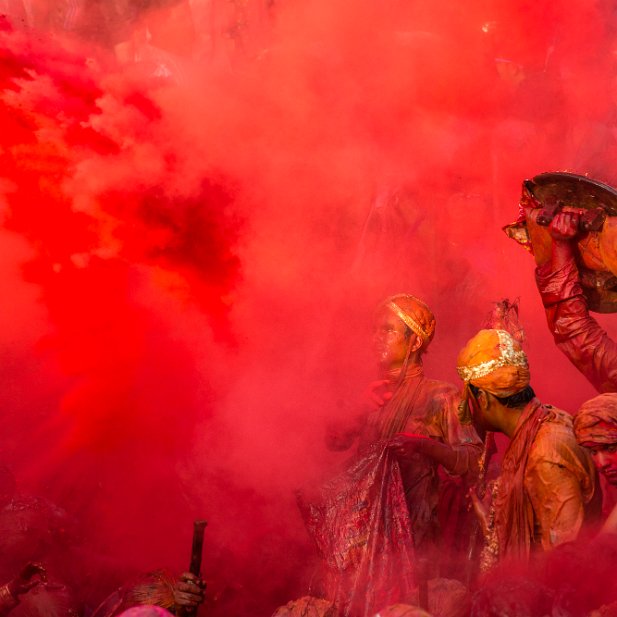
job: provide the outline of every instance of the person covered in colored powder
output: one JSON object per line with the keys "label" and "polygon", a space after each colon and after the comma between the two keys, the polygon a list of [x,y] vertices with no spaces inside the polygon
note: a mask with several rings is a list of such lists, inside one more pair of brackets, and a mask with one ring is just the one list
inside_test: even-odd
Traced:
{"label": "person covered in colored powder", "polygon": [[438,560],[435,542],[438,535],[437,508],[439,496],[438,466],[442,466],[449,474],[474,476],[483,445],[471,425],[461,426],[457,413],[459,400],[458,391],[453,385],[425,378],[422,359],[435,333],[435,317],[427,305],[411,295],[401,294],[389,298],[380,305],[376,316],[374,342],[381,378],[370,387],[371,409],[366,409],[352,426],[340,427],[329,436],[329,447],[338,450],[347,450],[358,440],[357,450],[344,472],[321,487],[319,498],[299,500],[305,522],[327,565],[324,597],[334,602],[342,615],[370,615],[387,605],[408,600],[416,585],[414,573],[418,557],[425,557],[434,570]]}
{"label": "person covered in colored powder", "polygon": [[[591,528],[592,534],[584,534],[575,542],[560,546],[557,550],[545,554],[545,559],[537,571],[551,590],[546,596],[554,599],[551,615],[615,615],[617,610],[617,588],[614,584],[614,571],[617,560],[617,509],[613,509],[599,530]],[[578,444],[588,451],[606,487],[617,487],[617,393],[604,393],[585,402],[574,416],[574,432]]]}
{"label": "person covered in colored powder", "polygon": [[[398,295],[387,299],[379,308],[376,318],[374,341],[381,379],[371,385],[373,408],[362,420],[359,432],[359,451],[375,442],[388,442],[400,465],[414,533],[414,546],[421,549],[423,543],[434,544],[439,534],[436,512],[439,480],[437,470],[439,464],[451,476],[467,476],[471,482],[476,474],[482,443],[471,426],[461,426],[458,417],[459,392],[455,386],[446,382],[429,379],[424,375],[422,358],[434,336],[436,323],[433,313],[425,303],[411,295]],[[420,462],[426,467],[419,474]]]}
{"label": "person covered in colored powder", "polygon": [[575,259],[575,241],[579,228],[579,215],[574,212],[561,211],[550,222],[549,231],[552,238],[551,260],[536,269],[536,281],[545,309],[548,325],[558,347],[599,392],[617,392],[617,345],[589,313],[586,299],[579,278],[579,272]]}
{"label": "person covered in colored powder", "polygon": [[[482,443],[471,426],[462,426],[458,419],[459,392],[453,384],[426,378],[424,372],[422,358],[434,336],[436,323],[433,313],[425,303],[411,295],[401,294],[386,299],[378,309],[375,322],[374,347],[381,379],[371,384],[369,388],[370,411],[359,416],[355,428],[346,433],[346,442],[329,443],[335,449],[348,449],[358,437],[358,452],[362,452],[375,443],[387,443],[400,462],[407,500],[412,516],[415,546],[420,547],[425,540],[434,541],[437,532],[435,514],[437,502],[437,465],[441,465],[450,474],[457,476],[475,473]],[[423,458],[427,464],[423,474],[418,474],[418,458]],[[414,503],[423,502],[422,515]]]}
{"label": "person covered in colored powder", "polygon": [[605,393],[585,402],[576,413],[574,420],[574,429],[577,441],[580,445],[589,449],[597,469],[606,479],[608,483],[617,486],[617,393]]}
{"label": "person covered in colored powder", "polygon": [[516,340],[505,330],[486,329],[477,333],[460,352],[457,362],[457,370],[465,384],[464,403],[461,407],[462,421],[473,421],[480,432],[491,431],[504,433],[510,440],[503,458],[501,473],[491,492],[492,502],[489,514],[477,503],[479,514],[484,515],[484,527],[487,540],[483,568],[488,569],[499,560],[508,559],[526,560],[534,550],[541,549],[547,551],[576,538],[584,523],[599,515],[601,495],[596,488],[596,478],[591,456],[576,443],[571,415],[539,401],[530,385],[530,373],[526,354]]}
{"label": "person covered in colored powder", "polygon": [[[617,489],[617,393],[604,393],[585,402],[579,409],[574,418],[574,429],[577,441],[582,446],[590,451],[593,461],[604,482],[613,489]],[[617,504],[605,502],[605,514],[607,519],[603,528],[617,534]]]}

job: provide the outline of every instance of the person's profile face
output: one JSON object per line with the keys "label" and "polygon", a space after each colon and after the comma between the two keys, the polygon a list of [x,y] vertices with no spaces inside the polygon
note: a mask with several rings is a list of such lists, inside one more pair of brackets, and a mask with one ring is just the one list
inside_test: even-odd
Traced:
{"label": "person's profile face", "polygon": [[408,327],[393,312],[384,307],[377,315],[375,322],[373,338],[373,350],[379,366],[383,369],[393,369],[401,367],[405,360],[409,346],[412,342],[411,338],[414,334],[408,334]]}

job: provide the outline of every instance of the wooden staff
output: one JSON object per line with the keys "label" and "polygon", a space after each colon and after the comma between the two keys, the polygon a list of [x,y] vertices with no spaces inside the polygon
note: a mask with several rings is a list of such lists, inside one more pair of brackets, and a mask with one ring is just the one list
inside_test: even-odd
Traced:
{"label": "wooden staff", "polygon": [[[203,546],[204,534],[207,523],[205,520],[195,520],[193,527],[193,535],[191,555],[189,570],[190,573],[199,578],[200,574],[202,562]],[[198,608],[183,607],[181,611],[181,617],[194,617],[197,613]]]}

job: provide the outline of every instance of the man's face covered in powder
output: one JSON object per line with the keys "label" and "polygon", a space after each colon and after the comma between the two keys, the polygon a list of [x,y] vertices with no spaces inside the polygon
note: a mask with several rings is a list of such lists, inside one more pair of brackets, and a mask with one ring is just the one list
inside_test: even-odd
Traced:
{"label": "man's face covered in powder", "polygon": [[617,486],[617,392],[605,392],[583,403],[574,417],[574,429],[577,442],[591,453],[595,467],[606,479],[612,486]]}
{"label": "man's face covered in powder", "polygon": [[608,482],[613,486],[617,486],[617,443],[611,444],[589,444],[588,447],[591,453],[595,465],[599,472],[604,475]]}
{"label": "man's face covered in powder", "polygon": [[383,369],[394,369],[402,367],[406,357],[409,346],[412,342],[411,338],[415,336],[399,318],[387,308],[383,308],[378,313],[376,317],[373,341],[373,348],[380,367]]}

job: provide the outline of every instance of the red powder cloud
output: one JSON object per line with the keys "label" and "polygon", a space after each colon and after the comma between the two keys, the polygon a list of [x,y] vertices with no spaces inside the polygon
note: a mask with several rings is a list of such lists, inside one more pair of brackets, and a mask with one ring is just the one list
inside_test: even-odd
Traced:
{"label": "red powder cloud", "polygon": [[[429,375],[455,381],[454,357],[498,298],[520,297],[535,388],[543,399],[573,411],[593,391],[553,347],[534,287],[532,259],[502,235],[500,227],[516,217],[520,181],[543,170],[568,169],[614,181],[613,40],[605,14],[589,2],[440,2],[330,2],[247,3],[244,10],[213,11],[222,3],[193,2],[191,57],[183,46],[164,49],[155,24],[135,63],[119,65],[108,48],[58,30],[4,28],[0,33],[0,198],[3,212],[5,316],[1,339],[10,364],[2,407],[20,412],[8,422],[8,461],[30,490],[45,491],[90,525],[92,546],[140,569],[169,564],[180,570],[186,559],[191,517],[208,517],[206,574],[225,580],[239,614],[262,613],[304,589],[309,551],[294,504],[293,491],[335,464],[323,445],[323,426],[332,417],[353,412],[353,400],[371,377],[370,322],[374,305],[388,294],[407,290],[424,298],[437,314],[437,336],[426,362]],[[121,30],[136,41],[151,14]]]}

